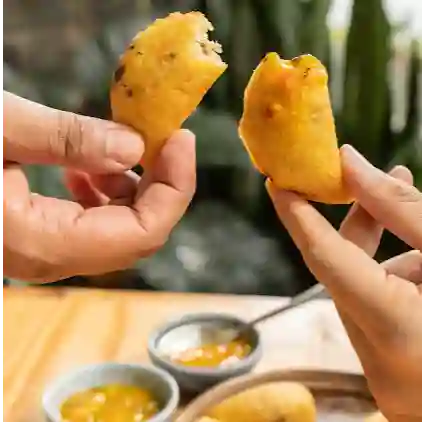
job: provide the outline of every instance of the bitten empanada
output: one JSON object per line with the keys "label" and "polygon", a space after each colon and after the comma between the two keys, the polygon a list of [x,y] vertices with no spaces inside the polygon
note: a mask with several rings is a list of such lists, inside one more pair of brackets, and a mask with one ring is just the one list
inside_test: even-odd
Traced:
{"label": "bitten empanada", "polygon": [[262,61],[254,72],[245,91],[243,115],[240,122],[239,132],[252,161],[258,170],[271,179],[277,187],[297,192],[310,200],[331,204],[351,203],[352,199],[343,181],[338,144],[327,83],[328,77],[325,67],[312,55],[303,55],[290,60],[283,60],[275,53],[269,53]]}
{"label": "bitten empanada", "polygon": [[113,79],[110,95],[113,121],[131,126],[143,136],[145,141],[145,152],[141,162],[144,168],[149,167],[165,142],[175,130],[179,129],[183,123],[196,108],[206,93],[227,67],[220,57],[221,48],[219,44],[208,39],[208,32],[214,29],[212,25],[200,12],[181,13],[177,12],[156,21],[146,29],[138,33],[121,58]]}

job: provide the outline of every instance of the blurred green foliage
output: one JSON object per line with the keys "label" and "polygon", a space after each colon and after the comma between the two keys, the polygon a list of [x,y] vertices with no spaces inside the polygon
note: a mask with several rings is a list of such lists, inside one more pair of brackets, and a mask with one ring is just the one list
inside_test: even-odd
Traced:
{"label": "blurred green foliage", "polygon": [[[176,229],[175,241],[170,243],[148,263],[146,272],[142,272],[143,264],[138,267],[145,277],[167,267],[172,259],[178,259],[186,271],[185,278],[192,278],[178,253],[177,239],[190,238],[182,232],[191,225],[197,235],[207,238],[211,219],[200,204],[204,201],[224,202],[245,223],[238,241],[245,243],[244,232],[251,238],[251,244],[259,245],[268,237],[276,242],[277,258],[286,271],[298,280],[293,288],[280,274],[280,284],[266,281],[262,266],[249,270],[257,280],[248,282],[258,293],[264,291],[256,281],[260,279],[266,293],[292,294],[313,282],[291,241],[277,221],[264,189],[261,176],[253,169],[237,135],[237,122],[241,114],[243,91],[252,71],[267,51],[277,51],[287,59],[303,53],[312,53],[324,62],[330,73],[331,91],[340,143],[351,143],[377,166],[386,170],[396,163],[408,165],[414,173],[417,185],[422,186],[421,94],[421,46],[415,39],[408,51],[394,44],[394,30],[387,19],[382,0],[354,0],[350,26],[345,43],[334,39],[327,25],[327,16],[331,4],[329,0],[134,0],[127,14],[121,13],[117,19],[105,18],[101,29],[79,46],[66,65],[67,73],[58,73],[53,84],[42,71],[37,73],[26,66],[19,66],[19,58],[5,63],[5,87],[16,93],[54,106],[104,118],[109,118],[108,93],[109,80],[119,55],[135,33],[153,19],[174,10],[202,10],[216,26],[214,35],[224,46],[224,59],[229,65],[229,69],[208,94],[199,108],[185,124],[198,135],[198,194],[185,220],[185,226]],[[227,272],[228,280],[221,273],[213,278],[207,274],[196,273],[202,290],[242,292],[242,273]],[[52,180],[57,180],[57,169],[33,168],[29,170],[33,190],[56,196],[66,195],[65,190]],[[406,246],[388,236],[379,253],[381,259],[402,251]],[[346,210],[342,207],[326,207],[320,208],[335,225],[339,222]],[[195,240],[203,246],[205,259],[218,265],[216,246]],[[235,234],[227,240],[233,253],[233,265],[242,268],[242,257],[234,255],[239,249]],[[232,219],[216,218],[214,223],[218,234]],[[160,287],[172,290],[171,269],[166,272],[167,284],[160,279]],[[177,288],[195,290],[195,283],[184,285],[179,280]],[[90,12],[95,15],[97,2],[92,2]],[[83,8],[91,2],[77,2]],[[398,125],[395,116],[404,115]],[[178,279],[184,279],[178,268]],[[259,249],[249,253],[259,255]],[[204,279],[208,280],[208,287],[204,287]],[[196,223],[189,225],[189,218]],[[25,31],[33,31],[29,25]],[[60,86],[60,74],[64,82]]]}

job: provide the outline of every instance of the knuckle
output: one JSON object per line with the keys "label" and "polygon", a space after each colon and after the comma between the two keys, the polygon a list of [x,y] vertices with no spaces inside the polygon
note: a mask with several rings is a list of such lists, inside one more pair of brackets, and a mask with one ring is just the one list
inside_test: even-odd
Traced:
{"label": "knuckle", "polygon": [[145,239],[138,247],[137,256],[143,257],[152,255],[153,252],[158,250],[163,247],[168,237],[168,233],[164,233],[165,229],[157,220],[157,216],[150,208],[146,206],[139,210],[133,212],[141,232],[139,236]]}
{"label": "knuckle", "polygon": [[168,239],[168,233],[151,233],[151,234],[148,239],[148,240],[143,246],[140,251],[139,255],[143,257],[147,257],[152,255],[159,250],[164,247]]}
{"label": "knuckle", "polygon": [[[167,178],[170,179],[164,183],[171,189],[177,191],[181,200],[185,202],[190,202],[194,195],[196,190],[197,184],[196,171],[195,167],[189,165],[184,168],[178,168],[172,175]],[[172,182],[169,182],[171,178]]]}
{"label": "knuckle", "polygon": [[148,245],[148,251],[156,251],[162,248],[166,243],[168,239],[169,235],[169,233],[157,233],[151,240]]}
{"label": "knuckle", "polygon": [[58,150],[58,155],[71,162],[73,159],[81,154],[84,142],[84,126],[79,116],[73,113],[65,112],[60,112],[58,116],[57,133],[55,145],[53,145],[53,150]]}
{"label": "knuckle", "polygon": [[197,184],[196,177],[194,177],[191,181],[188,188],[187,193],[187,200],[190,202],[195,194],[197,188]]}
{"label": "knuckle", "polygon": [[195,193],[197,184],[196,179],[196,174],[195,169],[191,171],[185,171],[183,175],[181,175],[177,184],[178,185],[167,182],[165,183],[169,189],[174,190],[177,192],[179,202],[184,205],[190,203]]}
{"label": "knuckle", "polygon": [[331,259],[331,255],[327,255],[327,251],[332,250],[334,245],[333,238],[332,234],[328,233],[320,233],[319,235],[317,234],[302,239],[303,244],[302,244],[300,249],[304,252],[304,256],[306,260],[311,260],[314,265],[312,266],[318,266],[318,268],[323,268],[331,271],[333,267],[336,268],[335,262],[333,266],[333,263]]}
{"label": "knuckle", "polygon": [[145,258],[149,257],[153,255],[157,252],[163,247],[166,242],[166,240],[160,240],[162,241],[158,241],[151,245],[146,249],[144,248],[141,253],[140,255],[144,258]]}
{"label": "knuckle", "polygon": [[190,179],[187,179],[183,189],[179,189],[179,199],[181,207],[185,210],[188,207],[192,200],[195,194],[196,190],[196,178],[192,177],[188,178]]}
{"label": "knuckle", "polygon": [[195,190],[191,190],[193,191],[181,191],[180,194],[180,206],[183,210],[183,212],[187,209],[192,201],[193,198],[195,193]]}
{"label": "knuckle", "polygon": [[133,209],[133,214],[137,221],[138,225],[143,233],[144,234],[150,234],[155,224],[156,218],[155,213],[151,211],[149,207],[147,206],[142,206],[144,207],[134,210]]}
{"label": "knuckle", "polygon": [[404,182],[400,180],[389,178],[386,182],[381,185],[378,191],[378,194],[383,197],[395,202],[406,203],[413,203],[422,202],[422,195],[420,191],[415,187]]}
{"label": "knuckle", "polygon": [[195,168],[191,170],[193,171],[187,172],[185,183],[185,187],[184,191],[190,200],[193,196],[196,190],[197,186],[197,181]]}

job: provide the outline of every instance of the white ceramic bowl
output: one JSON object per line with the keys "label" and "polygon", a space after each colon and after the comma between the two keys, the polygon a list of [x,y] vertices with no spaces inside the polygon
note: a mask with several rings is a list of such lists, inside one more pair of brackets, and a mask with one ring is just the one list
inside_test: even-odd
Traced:
{"label": "white ceramic bowl", "polygon": [[205,343],[213,343],[224,342],[229,336],[233,335],[234,330],[243,326],[247,323],[232,315],[217,313],[200,313],[196,314],[188,314],[164,324],[156,329],[150,336],[148,344],[148,353],[153,364],[163,369],[174,377],[182,391],[193,393],[200,393],[213,386],[228,379],[248,373],[255,367],[262,355],[262,350],[259,332],[253,327],[249,328],[244,334],[252,348],[251,353],[243,359],[225,366],[214,368],[190,367],[172,362],[168,357],[174,353],[192,347],[198,347]]}
{"label": "white ceramic bowl", "polygon": [[70,396],[75,393],[80,391],[99,386],[112,383],[118,383],[134,385],[147,389],[158,400],[161,411],[148,421],[151,422],[170,422],[179,404],[179,389],[177,383],[171,375],[161,369],[146,365],[115,363],[101,363],[82,367],[66,375],[59,378],[46,388],[42,398],[42,404],[45,415],[49,422],[61,422],[60,409],[61,404]]}

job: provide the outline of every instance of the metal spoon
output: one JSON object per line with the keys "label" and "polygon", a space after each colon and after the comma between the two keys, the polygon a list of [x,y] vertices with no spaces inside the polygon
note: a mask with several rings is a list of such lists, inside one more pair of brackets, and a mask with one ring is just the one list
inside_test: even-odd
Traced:
{"label": "metal spoon", "polygon": [[317,284],[293,297],[290,302],[264,314],[248,322],[244,325],[238,329],[229,331],[227,343],[228,342],[235,340],[242,336],[243,333],[248,331],[254,326],[273,317],[277,316],[287,311],[297,307],[314,299],[321,295],[325,290],[324,286],[318,283]]}

